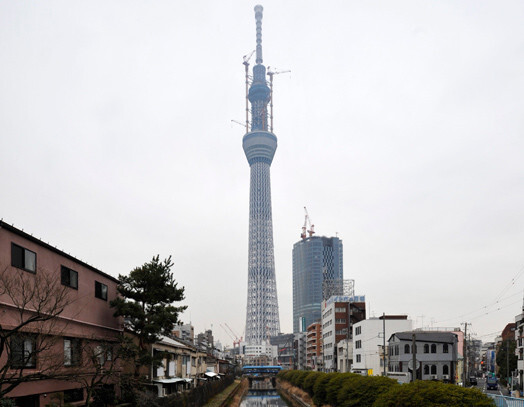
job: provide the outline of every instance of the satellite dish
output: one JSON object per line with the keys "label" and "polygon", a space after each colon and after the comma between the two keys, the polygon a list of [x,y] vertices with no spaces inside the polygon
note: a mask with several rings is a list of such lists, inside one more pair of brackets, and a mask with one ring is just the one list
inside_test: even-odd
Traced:
{"label": "satellite dish", "polygon": [[[408,366],[408,370],[411,371],[413,370],[413,359],[411,359],[410,361],[409,359]],[[420,370],[421,362],[417,360],[416,362],[417,368],[416,366],[417,371],[419,368]]]}

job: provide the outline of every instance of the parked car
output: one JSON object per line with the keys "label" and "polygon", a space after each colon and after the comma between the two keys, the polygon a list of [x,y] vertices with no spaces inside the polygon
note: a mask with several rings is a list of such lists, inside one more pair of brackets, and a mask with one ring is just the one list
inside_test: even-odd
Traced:
{"label": "parked car", "polygon": [[488,377],[486,381],[486,386],[487,390],[497,390],[498,388],[498,381],[496,377]]}

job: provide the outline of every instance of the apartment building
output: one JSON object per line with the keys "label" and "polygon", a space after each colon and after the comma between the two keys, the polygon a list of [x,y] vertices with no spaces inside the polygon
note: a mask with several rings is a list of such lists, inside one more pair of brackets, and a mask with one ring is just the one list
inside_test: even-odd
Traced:
{"label": "apartment building", "polygon": [[353,362],[351,371],[365,375],[382,375],[384,371],[384,341],[388,339],[393,333],[397,332],[410,331],[412,328],[412,321],[407,319],[407,315],[384,315],[377,318],[376,317],[357,322],[353,327]]}
{"label": "apartment building", "polygon": [[417,379],[424,380],[435,380],[448,381],[454,383],[457,375],[458,349],[458,339],[456,333],[450,332],[437,332],[412,331],[408,332],[399,332],[392,334],[388,341],[389,345],[389,372],[402,372],[407,373],[412,371],[413,355],[412,357],[413,345],[413,339],[415,343],[416,365]]}
{"label": "apartment building", "polygon": [[322,327],[320,322],[315,322],[307,326],[306,341],[306,365],[308,370],[321,371],[323,364],[322,359]]}
{"label": "apartment building", "polygon": [[364,296],[353,297],[347,296],[333,296],[322,303],[322,321],[321,319],[322,331],[323,361],[323,371],[328,372],[333,372],[338,371],[337,362],[337,344],[342,340],[351,340],[352,336],[352,325],[366,318],[365,304],[365,300]]}
{"label": "apartment building", "polygon": [[109,302],[117,296],[117,279],[5,222],[0,221],[0,302],[2,309],[0,334],[6,345],[0,356],[0,368],[5,374],[0,389],[9,392],[6,396],[14,399],[18,406],[28,406],[35,407],[48,405],[56,396],[68,402],[83,402],[87,396],[85,387],[93,376],[108,386],[112,385],[111,376],[105,374],[119,369],[112,357],[113,347],[122,329],[122,321],[114,316]]}

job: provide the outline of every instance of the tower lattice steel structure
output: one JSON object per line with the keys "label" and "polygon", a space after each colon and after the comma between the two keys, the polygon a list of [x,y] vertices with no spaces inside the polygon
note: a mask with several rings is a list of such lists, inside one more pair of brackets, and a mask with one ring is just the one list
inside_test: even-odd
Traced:
{"label": "tower lattice steel structure", "polygon": [[275,135],[268,131],[268,113],[267,108],[271,95],[270,89],[266,80],[266,69],[263,64],[262,51],[262,23],[263,7],[259,5],[255,6],[256,31],[256,63],[253,68],[253,78],[248,94],[248,98],[251,105],[251,128],[246,127],[247,132],[243,138],[243,148],[250,166],[249,252],[248,265],[248,288],[245,337],[247,342],[251,344],[258,344],[272,336],[278,335],[280,330],[277,292],[275,274],[270,177],[270,168],[277,146],[277,139]]}

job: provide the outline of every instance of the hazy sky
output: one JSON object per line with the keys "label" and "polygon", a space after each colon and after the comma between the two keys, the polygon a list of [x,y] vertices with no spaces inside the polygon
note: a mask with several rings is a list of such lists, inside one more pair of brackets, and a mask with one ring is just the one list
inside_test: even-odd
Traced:
{"label": "hazy sky", "polygon": [[[344,240],[344,277],[356,280],[356,293],[367,297],[369,315],[408,313],[417,326],[458,326],[466,320],[481,340],[490,341],[521,311],[524,283],[524,3],[520,1],[264,1],[263,38],[264,64],[293,72],[274,76],[275,131],[279,144],[272,166],[272,198],[277,284],[282,332],[292,332],[292,246],[299,238],[306,205],[319,235],[338,236]],[[0,1],[0,217],[112,275],[124,274],[155,256],[173,256],[175,277],[186,290],[184,322],[192,322],[197,333],[212,326],[216,339],[232,344],[220,324],[228,323],[239,336],[244,334],[247,282],[249,167],[242,149],[243,128],[230,120],[244,120],[244,68],[241,57],[255,49],[254,1]]]}

